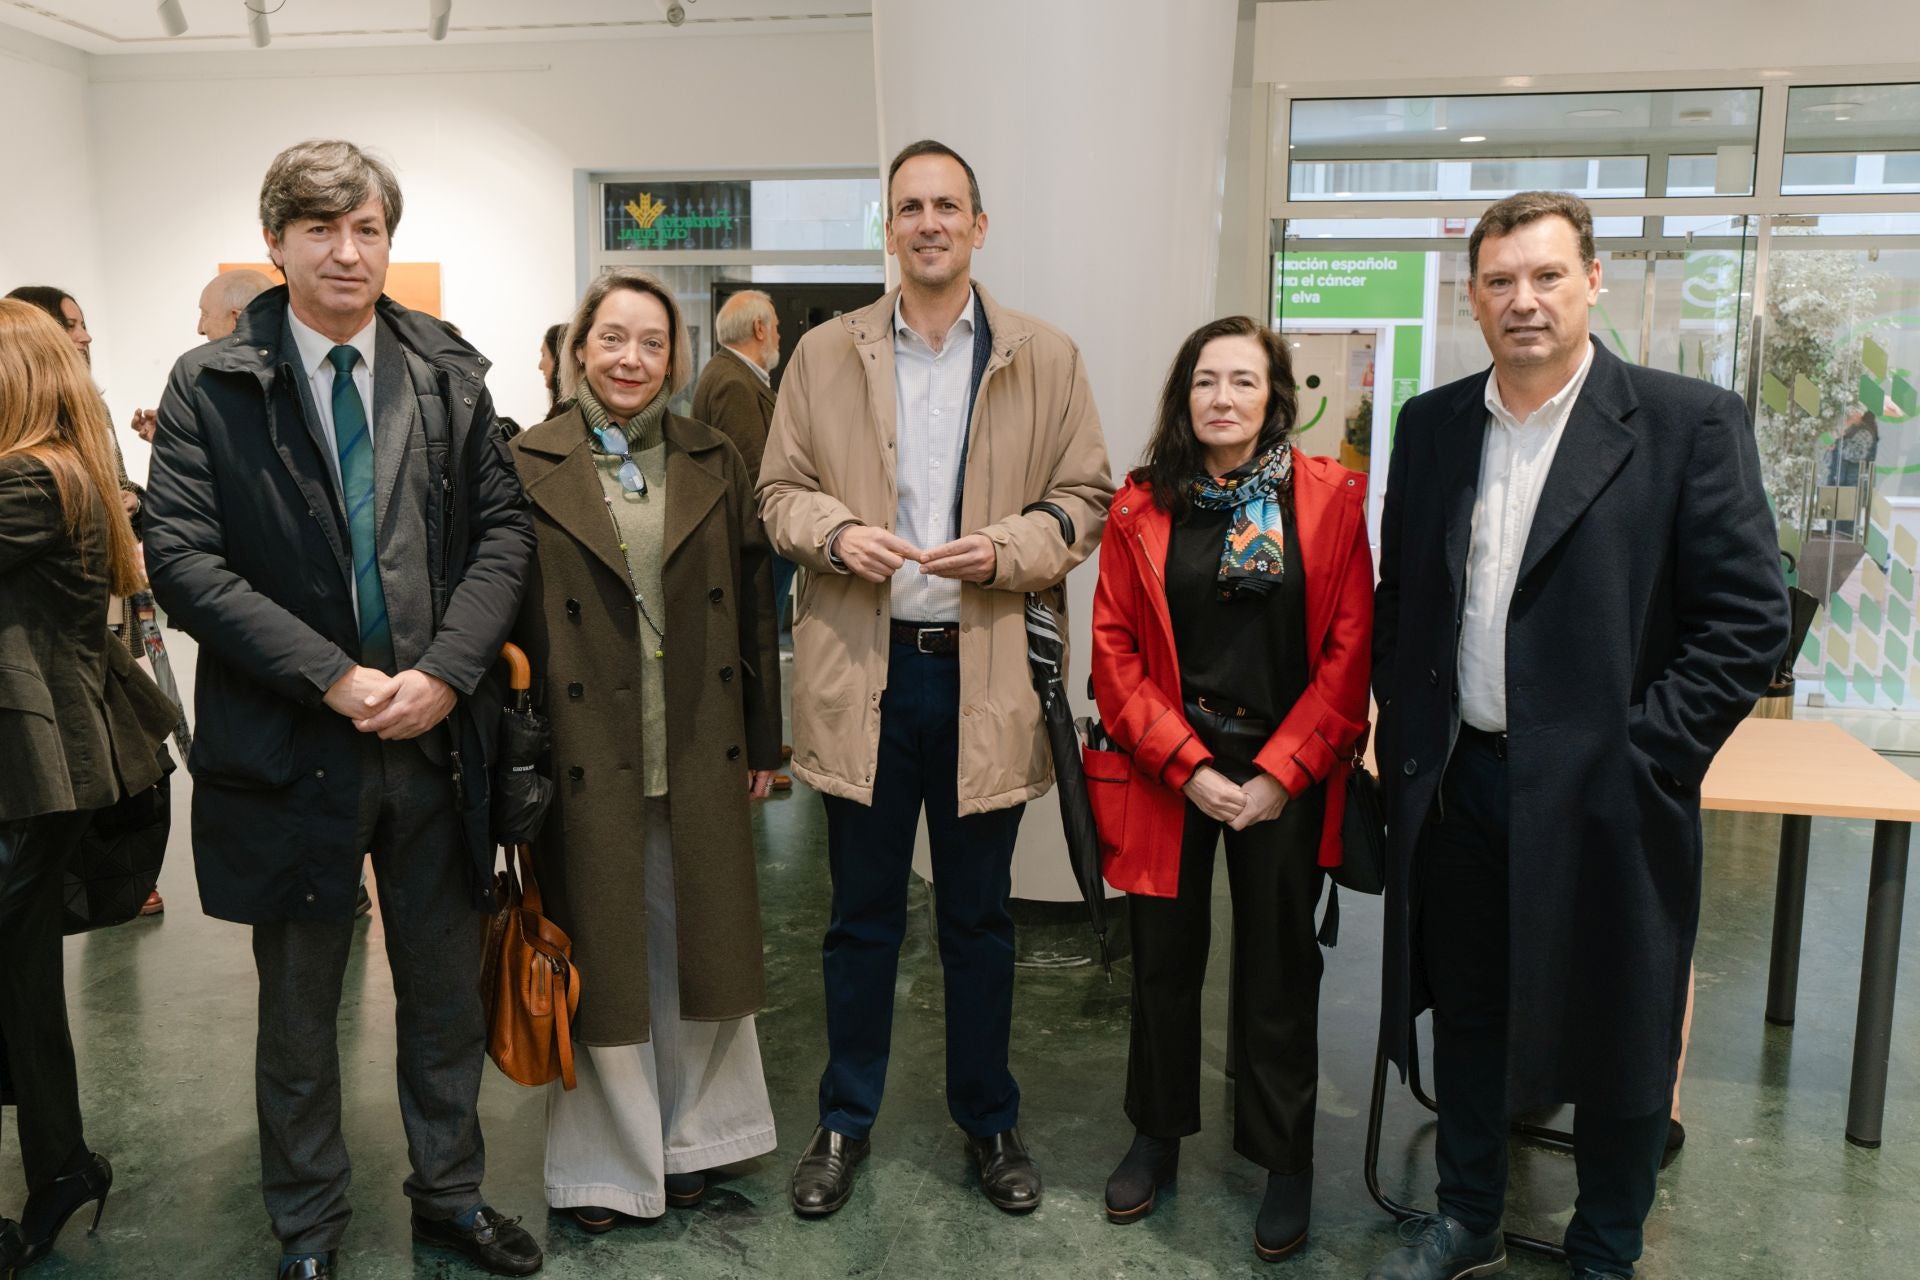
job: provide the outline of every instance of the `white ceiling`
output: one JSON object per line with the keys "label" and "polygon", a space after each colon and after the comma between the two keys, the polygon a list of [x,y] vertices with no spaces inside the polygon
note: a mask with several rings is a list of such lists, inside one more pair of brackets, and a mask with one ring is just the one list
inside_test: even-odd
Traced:
{"label": "white ceiling", "polygon": [[[249,48],[246,6],[266,11],[274,49],[425,44],[428,0],[181,0],[190,27],[184,37],[166,37],[157,13],[157,0],[0,0],[0,22],[93,54],[198,52]],[[744,30],[834,29],[868,24],[872,0],[684,0],[687,21],[677,29],[667,25],[664,0],[454,0],[447,42],[484,43],[722,34]]]}

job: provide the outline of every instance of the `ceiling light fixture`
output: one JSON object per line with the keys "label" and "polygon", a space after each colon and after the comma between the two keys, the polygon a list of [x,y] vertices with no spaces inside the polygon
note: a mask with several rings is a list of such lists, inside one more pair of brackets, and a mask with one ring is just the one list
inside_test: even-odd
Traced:
{"label": "ceiling light fixture", "polygon": [[269,45],[271,37],[265,12],[257,8],[251,3],[244,3],[243,7],[247,10],[247,25],[250,38],[255,48],[265,48]]}
{"label": "ceiling light fixture", "polygon": [[1487,141],[1486,135],[1464,135],[1459,138],[1458,141],[1465,144],[1480,143]]}
{"label": "ceiling light fixture", "polygon": [[1591,120],[1618,117],[1624,113],[1619,109],[1607,107],[1590,107],[1570,110],[1565,115],[1570,119]]}
{"label": "ceiling light fixture", "polygon": [[665,19],[670,26],[677,27],[681,26],[686,21],[686,10],[681,0],[660,0]]}
{"label": "ceiling light fixture", "polygon": [[428,36],[435,41],[443,41],[448,33],[452,0],[428,0]]}
{"label": "ceiling light fixture", "polygon": [[188,23],[179,0],[160,0],[158,7],[158,16],[165,34],[170,37],[178,37],[187,31]]}
{"label": "ceiling light fixture", "polygon": [[1862,103],[1851,101],[1837,101],[1833,102],[1811,104],[1801,109],[1807,114],[1823,114],[1836,115],[1849,112],[1861,107]]}

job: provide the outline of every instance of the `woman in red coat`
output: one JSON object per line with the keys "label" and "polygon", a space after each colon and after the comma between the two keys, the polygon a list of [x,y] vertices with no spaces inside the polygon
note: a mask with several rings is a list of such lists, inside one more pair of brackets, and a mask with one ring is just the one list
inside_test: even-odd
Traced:
{"label": "woman in red coat", "polygon": [[1260,1257],[1277,1260],[1305,1243],[1311,1200],[1320,958],[1313,917],[1325,868],[1338,864],[1346,766],[1366,725],[1373,576],[1365,520],[1365,478],[1291,447],[1296,401],[1287,343],[1254,321],[1240,316],[1206,324],[1184,342],[1167,379],[1147,457],[1113,500],[1103,548],[1093,617],[1093,680],[1103,722],[1120,753],[1090,753],[1089,766],[1109,883],[1127,892],[1135,967],[1126,1111],[1138,1132],[1105,1191],[1109,1218],[1126,1223],[1150,1213],[1158,1188],[1173,1180],[1181,1137],[1199,1131],[1200,1002],[1209,944],[1214,852],[1224,834],[1233,906],[1236,1150],[1270,1171],[1253,1238]]}

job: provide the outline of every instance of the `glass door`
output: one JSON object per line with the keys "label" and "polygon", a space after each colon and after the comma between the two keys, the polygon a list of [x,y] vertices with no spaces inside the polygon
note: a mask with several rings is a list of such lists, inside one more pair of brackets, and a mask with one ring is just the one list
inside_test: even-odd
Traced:
{"label": "glass door", "polygon": [[1819,600],[1822,608],[1801,652],[1796,674],[1829,706],[1920,709],[1920,662],[1916,662],[1915,576],[1920,567],[1920,320],[1920,237],[1856,236],[1848,225],[1813,215],[1774,218],[1770,227],[1765,312],[1761,320],[1754,409],[1765,481],[1780,521],[1782,548],[1791,556],[1792,580]]}

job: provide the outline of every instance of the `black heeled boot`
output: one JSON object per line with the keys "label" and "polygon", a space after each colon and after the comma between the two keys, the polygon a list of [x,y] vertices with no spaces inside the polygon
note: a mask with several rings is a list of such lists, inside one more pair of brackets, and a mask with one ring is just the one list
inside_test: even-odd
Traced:
{"label": "black heeled boot", "polygon": [[1106,1211],[1110,1221],[1120,1224],[1131,1223],[1147,1216],[1153,1209],[1159,1189],[1172,1183],[1177,1175],[1180,1140],[1156,1138],[1143,1133],[1136,1133],[1133,1143],[1107,1182],[1105,1196]]}
{"label": "black heeled boot", "polygon": [[1304,1170],[1289,1174],[1269,1173],[1267,1188],[1255,1225],[1254,1240],[1256,1252],[1263,1261],[1277,1261],[1290,1255],[1300,1248],[1306,1241],[1311,1210],[1313,1168],[1310,1163]]}
{"label": "black heeled boot", "polygon": [[61,1231],[73,1214],[88,1204],[98,1202],[90,1232],[98,1228],[113,1179],[112,1167],[106,1158],[90,1152],[82,1168],[52,1181],[38,1192],[30,1194],[22,1215],[21,1231],[26,1241],[26,1250],[19,1263],[21,1269],[51,1253]]}

